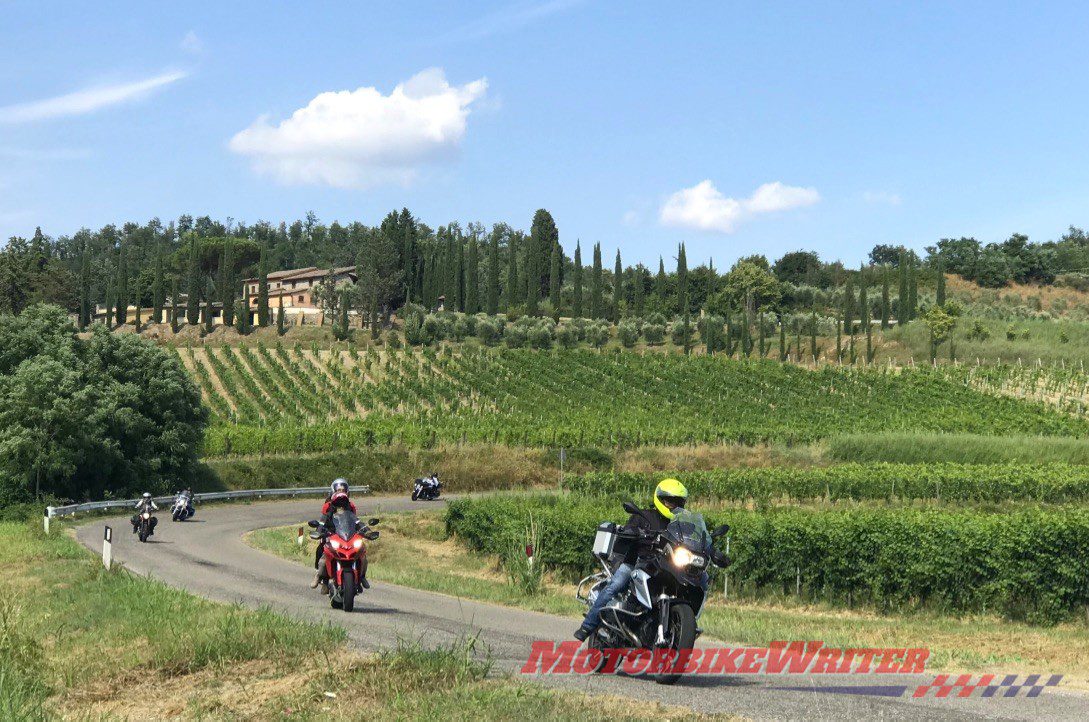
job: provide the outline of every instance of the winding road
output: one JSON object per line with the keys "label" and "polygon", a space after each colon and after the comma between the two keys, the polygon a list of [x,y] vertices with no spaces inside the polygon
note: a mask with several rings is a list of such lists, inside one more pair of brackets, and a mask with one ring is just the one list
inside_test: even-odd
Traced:
{"label": "winding road", "polygon": [[[572,619],[489,604],[377,582],[357,600],[356,612],[350,615],[330,608],[326,599],[309,588],[312,569],[251,548],[242,541],[243,534],[259,528],[299,524],[316,515],[316,500],[224,505],[199,509],[196,518],[183,524],[172,524],[168,516],[161,515],[156,534],[148,544],[140,544],[130,532],[127,517],[95,520],[77,528],[78,540],[100,552],[104,523],[114,527],[113,557],[127,568],[210,599],[253,606],[263,605],[307,620],[339,624],[347,630],[352,644],[367,652],[396,645],[399,638],[419,638],[426,645],[439,645],[477,634],[500,669],[517,670],[525,663],[533,640],[567,640],[578,623]],[[522,678],[593,693],[651,700],[709,713],[729,713],[753,719],[899,720],[904,719],[983,719],[1089,720],[1089,695],[1048,687],[1036,698],[1000,696],[938,699],[903,696],[879,697],[842,691],[842,687],[868,685],[916,685],[931,683],[932,676],[880,675],[735,676],[690,678],[668,688],[648,680],[621,676],[517,675]],[[406,498],[372,497],[359,501],[360,517],[435,507],[435,503],[417,503]]]}

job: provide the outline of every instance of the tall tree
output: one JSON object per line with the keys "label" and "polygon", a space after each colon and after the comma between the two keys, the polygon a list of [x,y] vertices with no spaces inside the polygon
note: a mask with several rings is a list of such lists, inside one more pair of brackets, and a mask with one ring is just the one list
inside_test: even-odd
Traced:
{"label": "tall tree", "polygon": [[128,251],[126,243],[123,239],[119,247],[116,288],[117,307],[116,312],[116,321],[119,326],[125,324],[127,320],[127,308],[130,297],[129,284]]}
{"label": "tall tree", "polygon": [[868,298],[868,285],[864,267],[860,270],[859,277],[860,288],[859,291],[859,305],[860,319],[866,338],[867,347],[865,359],[865,363],[869,363],[871,359],[872,349],[872,341],[871,316]]}
{"label": "tall tree", "polygon": [[406,303],[416,298],[419,294],[420,289],[416,288],[416,221],[406,207],[402,209],[399,219],[399,230],[402,236],[401,262],[403,275],[404,299]]}
{"label": "tall tree", "polygon": [[936,282],[936,303],[940,306],[944,306],[946,299],[946,282],[944,270],[944,264],[939,255],[937,263],[936,273],[937,277]]}
{"label": "tall tree", "polygon": [[233,264],[231,239],[227,237],[224,241],[220,267],[219,286],[222,308],[222,321],[224,326],[232,326],[234,322],[234,282],[231,268]]}
{"label": "tall tree", "polygon": [[688,274],[685,245],[683,241],[679,246],[677,262],[678,294],[678,312],[682,315],[687,315],[689,311],[688,282]]}
{"label": "tall tree", "polygon": [[[531,227],[529,247],[532,251],[532,267],[527,262],[527,268],[533,268],[531,278],[535,279],[536,295],[540,297],[550,292],[551,258],[554,246],[559,244],[558,230],[551,214],[546,209],[538,209],[534,215]],[[562,288],[562,263],[559,271],[561,275],[559,280]]]}
{"label": "tall tree", "polygon": [[906,252],[901,252],[898,266],[899,274],[899,292],[897,302],[897,321],[899,326],[903,326],[910,321],[909,300],[909,284],[908,257]]}
{"label": "tall tree", "polygon": [[908,262],[908,290],[909,294],[908,301],[908,316],[909,320],[914,320],[917,316],[918,300],[918,278],[917,267],[913,258]]}
{"label": "tall tree", "polygon": [[856,304],[854,292],[853,278],[848,276],[844,292],[843,307],[844,331],[853,336],[853,328],[855,317],[855,308]]}
{"label": "tall tree", "polygon": [[80,297],[79,326],[80,330],[85,329],[91,321],[91,252],[89,246],[89,240],[85,239],[82,247],[80,275]]}
{"label": "tall tree", "polygon": [[214,314],[213,304],[214,290],[212,280],[208,278],[206,286],[204,313],[204,319],[203,336],[211,333],[213,329],[213,312]]}
{"label": "tall tree", "polygon": [[235,325],[237,330],[240,335],[248,335],[250,332],[250,323],[251,305],[250,288],[249,283],[245,284],[242,302],[235,315]]}
{"label": "tall tree", "polygon": [[519,282],[518,267],[518,251],[516,238],[513,234],[508,237],[507,280],[505,291],[506,309],[508,313],[513,311],[523,301],[522,287]]}
{"label": "tall tree", "polygon": [[524,287],[526,311],[528,315],[535,316],[537,311],[537,304],[540,293],[540,281],[541,277],[537,246],[539,238],[532,234],[523,243],[523,283]]}
{"label": "tall tree", "polygon": [[285,324],[285,318],[283,300],[284,296],[282,292],[278,296],[278,307],[276,320],[277,328],[277,335],[282,336],[286,333]]}
{"label": "tall tree", "polygon": [[199,321],[200,310],[199,305],[201,293],[201,280],[199,252],[196,233],[189,233],[189,263],[187,287],[187,296],[186,319],[189,325],[197,325]]}
{"label": "tall tree", "polygon": [[553,244],[551,257],[549,279],[550,277],[550,304],[552,308],[553,319],[558,321],[560,317],[561,297],[561,282],[560,278],[561,258],[562,251],[558,243]]}
{"label": "tall tree", "polygon": [[466,309],[466,278],[465,245],[464,240],[459,232],[456,239],[455,270],[455,274],[456,310],[464,312]]}
{"label": "tall tree", "polygon": [[884,331],[889,328],[890,314],[890,282],[888,265],[882,267],[882,284],[881,307],[881,327]]}
{"label": "tall tree", "polygon": [[177,334],[180,328],[180,317],[179,292],[179,283],[177,277],[173,276],[171,282],[171,298],[170,321],[172,333]]}
{"label": "tall tree", "polygon": [[612,319],[613,323],[619,323],[621,312],[621,305],[623,294],[623,270],[620,251],[618,247],[616,254],[614,267],[613,290],[613,298]]}
{"label": "tall tree", "polygon": [[268,270],[268,242],[265,238],[261,245],[258,273],[259,280],[257,314],[258,320],[258,326],[263,328],[268,325],[270,320],[269,313],[269,293]]}
{"label": "tall tree", "polygon": [[479,310],[479,280],[478,276],[479,266],[479,252],[477,239],[475,235],[470,237],[467,259],[467,265],[465,277],[466,293],[465,312],[469,314],[476,314]]}
{"label": "tall tree", "polygon": [[660,302],[664,303],[668,293],[668,277],[665,270],[662,256],[659,257],[659,269],[655,280],[654,291]]}
{"label": "tall tree", "polygon": [[489,243],[489,251],[488,272],[486,302],[486,311],[488,315],[494,315],[498,313],[499,295],[499,243],[498,234],[493,231]]}
{"label": "tall tree", "polygon": [[142,320],[141,316],[142,304],[142,283],[141,278],[138,274],[134,280],[134,293],[133,304],[135,308],[134,328],[136,333],[140,333],[142,329]]}
{"label": "tall tree", "polygon": [[154,265],[152,292],[152,322],[157,324],[162,322],[162,313],[165,302],[166,285],[165,284],[163,250],[161,240],[156,239],[156,249]]}
{"label": "tall tree", "polygon": [[641,264],[631,269],[633,292],[633,297],[634,315],[638,318],[642,318],[644,313],[644,270]]}
{"label": "tall tree", "polygon": [[574,254],[573,267],[573,301],[572,316],[575,318],[583,318],[583,272],[580,241],[577,241]]}
{"label": "tall tree", "polygon": [[600,243],[595,243],[593,251],[593,268],[591,278],[591,318],[598,319],[603,317],[603,281],[602,276],[603,274]]}

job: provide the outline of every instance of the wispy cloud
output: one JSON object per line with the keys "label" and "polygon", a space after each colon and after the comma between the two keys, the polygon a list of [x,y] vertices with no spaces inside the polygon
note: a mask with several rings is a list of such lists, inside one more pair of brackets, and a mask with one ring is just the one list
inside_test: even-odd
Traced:
{"label": "wispy cloud", "polygon": [[186,77],[187,73],[183,71],[170,71],[142,80],[126,83],[95,86],[70,93],[40,100],[0,107],[0,123],[12,124],[38,121],[70,116],[82,115],[115,105],[138,99]]}
{"label": "wispy cloud", "polygon": [[204,48],[203,40],[193,31],[189,30],[180,42],[179,47],[184,51],[193,54],[198,54],[202,52]]}
{"label": "wispy cloud", "polygon": [[820,194],[813,188],[789,186],[777,181],[763,184],[747,198],[738,199],[724,196],[714,185],[711,180],[705,180],[692,187],[682,189],[670,195],[660,209],[659,218],[664,225],[697,230],[732,234],[738,224],[757,215],[778,212],[812,205],[820,201]]}
{"label": "wispy cloud", "polygon": [[871,204],[881,204],[895,206],[901,205],[902,199],[900,195],[892,192],[876,190],[869,190],[862,193],[862,198],[864,202]]}
{"label": "wispy cloud", "polygon": [[452,30],[443,39],[450,42],[479,40],[499,34],[515,31],[544,18],[564,11],[584,2],[586,0],[549,0],[545,2],[520,2],[493,12]]}

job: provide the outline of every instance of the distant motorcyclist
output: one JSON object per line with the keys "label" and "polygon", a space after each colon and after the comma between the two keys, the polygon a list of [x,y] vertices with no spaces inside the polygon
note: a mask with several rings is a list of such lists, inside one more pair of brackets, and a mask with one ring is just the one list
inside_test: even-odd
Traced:
{"label": "distant motorcyclist", "polygon": [[[141,516],[145,512],[150,513],[159,509],[153,500],[152,496],[149,492],[145,492],[137,502],[135,506],[136,513],[130,519],[133,528],[132,533],[137,533]],[[152,534],[157,523],[157,519],[153,516],[150,519],[150,530]]]}
{"label": "distant motorcyclist", "polygon": [[[323,504],[319,520],[319,527],[326,528],[334,513],[339,509],[349,509],[353,514],[357,513],[356,505],[349,499],[349,485],[346,479],[338,478],[331,484],[330,493]],[[320,584],[323,589],[323,594],[327,592],[327,582],[326,569],[323,558],[325,540],[321,539],[317,546],[315,554],[315,564],[316,572],[315,579],[311,584],[311,588],[317,588]],[[364,588],[369,588],[369,583],[366,579],[366,560],[361,570],[361,582]]]}
{"label": "distant motorcyclist", "polygon": [[[637,514],[632,514],[625,525],[626,529],[640,532],[647,538],[629,546],[622,562],[614,572],[608,584],[600,591],[586,615],[582,624],[574,634],[575,640],[584,641],[599,627],[602,611],[616,595],[627,587],[638,562],[652,550],[650,545],[654,534],[665,530],[675,515],[673,511],[683,508],[687,502],[688,492],[685,486],[677,479],[665,479],[658,484],[653,494],[653,507],[643,510]],[[723,567],[727,563],[725,555],[711,547],[708,551],[715,563]]]}

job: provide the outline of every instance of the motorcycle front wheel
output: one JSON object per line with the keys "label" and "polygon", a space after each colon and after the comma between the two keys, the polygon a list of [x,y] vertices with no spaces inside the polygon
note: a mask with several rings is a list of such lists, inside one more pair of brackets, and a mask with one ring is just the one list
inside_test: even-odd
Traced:
{"label": "motorcycle front wheel", "polygon": [[345,574],[345,583],[342,592],[342,608],[344,612],[351,612],[354,610],[355,588],[355,583],[354,578],[347,571]]}
{"label": "motorcycle front wheel", "polygon": [[[677,602],[670,607],[670,622],[669,626],[671,634],[670,642],[667,646],[672,649],[679,650],[693,649],[696,637],[696,625],[695,614],[689,605]],[[667,674],[658,674],[655,680],[658,684],[673,685],[681,676],[680,671]]]}
{"label": "motorcycle front wheel", "polygon": [[417,501],[419,497],[419,494],[415,489],[412,493],[411,497],[412,501]]}

